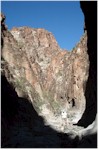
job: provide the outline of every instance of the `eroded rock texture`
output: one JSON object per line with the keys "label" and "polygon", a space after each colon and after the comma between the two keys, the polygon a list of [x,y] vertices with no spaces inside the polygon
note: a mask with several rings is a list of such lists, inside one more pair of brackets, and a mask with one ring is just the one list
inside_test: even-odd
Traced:
{"label": "eroded rock texture", "polygon": [[72,52],[64,51],[59,47],[53,35],[49,32],[44,29],[34,29],[27,27],[22,27],[18,28],[14,28],[10,31],[6,30],[2,30],[3,40],[2,57],[3,71],[9,82],[12,83],[19,97],[24,97],[29,99],[40,115],[45,116],[46,122],[51,114],[54,116],[56,115],[61,116],[61,110],[67,110],[68,118],[71,123],[77,123],[81,117],[85,110],[86,104],[84,93],[85,89],[86,82],[88,77],[88,68],[89,64],[87,52],[87,34],[85,33],[82,37],[80,41],[76,46]]}
{"label": "eroded rock texture", "polygon": [[[90,142],[86,144],[86,139],[83,140],[85,144],[79,142],[77,138],[74,139],[69,137],[74,131],[76,136],[78,132],[82,127],[74,126],[73,124],[79,122],[84,126],[87,121],[84,116],[85,120],[81,123],[82,119],[86,112],[86,107],[88,108],[88,101],[85,100],[90,97],[86,95],[91,92],[91,98],[97,95],[92,93],[93,90],[90,91],[91,87],[95,88],[96,93],[96,89],[93,84],[96,78],[93,74],[93,69],[96,69],[96,61],[93,62],[95,55],[93,51],[89,50],[89,48],[93,41],[89,38],[90,31],[86,30],[79,43],[75,47],[72,52],[64,51],[59,47],[53,35],[49,32],[44,29],[38,29],[30,28],[26,27],[14,28],[9,32],[4,24],[5,16],[1,14],[1,21],[2,31],[1,35],[2,61],[1,59],[2,67],[2,147],[11,147],[26,148],[30,147],[49,148],[56,148],[63,147],[67,148],[84,147],[91,147]],[[61,116],[61,112],[66,111],[67,113],[68,124],[64,124],[64,121]],[[88,79],[87,86],[86,84],[87,78]],[[88,112],[86,116],[90,115]],[[88,63],[90,59],[91,63]],[[92,146],[96,148],[96,145]],[[89,57],[87,51],[88,49]],[[86,43],[89,42],[89,45]],[[86,17],[86,11],[85,14]],[[96,70],[95,73],[96,76]]]}

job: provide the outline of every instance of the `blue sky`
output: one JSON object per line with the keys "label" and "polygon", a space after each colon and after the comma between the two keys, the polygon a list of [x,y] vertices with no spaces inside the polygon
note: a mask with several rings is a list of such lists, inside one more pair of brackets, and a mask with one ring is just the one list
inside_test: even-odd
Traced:
{"label": "blue sky", "polygon": [[52,32],[58,43],[60,47],[64,49],[71,50],[80,39],[80,38],[83,34],[83,30],[84,18],[82,11],[80,8],[80,4],[79,1],[2,1],[1,4],[1,8],[2,12],[6,15],[6,23],[9,29],[14,28],[12,27],[28,26],[34,28],[43,28],[51,32]]}

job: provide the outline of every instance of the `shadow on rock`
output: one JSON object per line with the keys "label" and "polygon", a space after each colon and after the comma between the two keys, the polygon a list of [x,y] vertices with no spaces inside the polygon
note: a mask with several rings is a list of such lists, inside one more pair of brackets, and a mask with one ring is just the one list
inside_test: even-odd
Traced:
{"label": "shadow on rock", "polygon": [[[14,89],[8,82],[5,76],[2,76],[1,79],[1,99],[2,97],[1,106],[1,147],[4,148],[65,148],[90,147],[96,147],[96,138],[93,140],[92,136],[95,136],[93,135],[87,138],[88,137],[83,138],[80,142],[78,137],[72,139],[69,134],[61,133],[56,131],[49,126],[46,126],[44,123],[44,119],[38,115],[31,103],[27,100],[28,99],[18,97],[17,94]],[[92,142],[89,141],[91,140]]]}
{"label": "shadow on rock", "polygon": [[[85,24],[87,32],[88,38],[87,44],[88,50],[89,59],[90,63],[89,74],[88,80],[86,86],[85,94],[86,100],[86,109],[81,119],[78,123],[79,126],[83,126],[86,127],[94,121],[96,116],[97,110],[97,1],[91,2],[89,1],[85,2],[81,1],[80,3],[82,11],[83,11],[85,18]],[[92,17],[89,17],[90,16]]]}
{"label": "shadow on rock", "polygon": [[1,120],[2,124],[1,129],[1,147],[4,148],[62,148],[60,147],[69,148],[76,147],[75,140],[71,140],[71,138],[67,135],[56,131],[49,126],[45,126],[43,118],[39,116],[38,115],[37,113],[30,102],[26,99],[18,97],[15,91],[11,85],[8,82],[5,77],[6,76],[2,76],[2,89],[1,87],[2,91],[2,98],[1,109],[2,107]]}
{"label": "shadow on rock", "polygon": [[78,144],[77,148],[97,148],[97,134],[92,134],[94,135],[88,135],[82,138],[82,139]]}

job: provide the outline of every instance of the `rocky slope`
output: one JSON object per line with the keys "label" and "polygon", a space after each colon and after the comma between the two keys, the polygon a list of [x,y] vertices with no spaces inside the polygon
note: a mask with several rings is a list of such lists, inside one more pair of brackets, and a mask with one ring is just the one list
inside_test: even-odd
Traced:
{"label": "rocky slope", "polygon": [[[83,114],[85,110],[86,106],[86,102],[84,94],[85,90],[86,83],[88,76],[88,72],[89,64],[87,52],[87,35],[86,31],[81,38],[79,42],[71,52],[66,51],[68,50],[63,51],[58,45],[53,35],[49,32],[44,29],[37,29],[26,27],[13,28],[11,31],[8,31],[4,23],[5,18],[2,14],[1,18],[2,22],[2,62],[1,60],[2,66],[2,72],[6,77],[10,84],[12,84],[19,97],[23,97],[28,99],[32,104],[39,115],[44,117],[46,124],[50,125],[57,130],[63,131],[64,133],[65,124],[63,124],[63,120],[61,114],[64,110],[66,112],[69,124],[73,124],[78,122]],[[59,127],[64,126],[61,128]]]}

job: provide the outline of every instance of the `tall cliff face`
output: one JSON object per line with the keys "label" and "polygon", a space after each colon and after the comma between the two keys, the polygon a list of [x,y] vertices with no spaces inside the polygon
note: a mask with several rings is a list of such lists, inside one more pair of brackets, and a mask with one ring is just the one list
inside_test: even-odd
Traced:
{"label": "tall cliff face", "polygon": [[87,52],[87,36],[86,31],[79,42],[71,52],[63,51],[58,45],[53,35],[49,32],[44,29],[37,29],[26,27],[14,28],[10,31],[7,30],[4,23],[4,16],[2,16],[2,56],[2,74],[4,74],[9,82],[13,85],[19,97],[24,97],[30,100],[35,108],[39,115],[43,116],[48,124],[51,124],[50,116],[56,117],[54,116],[58,116],[58,122],[61,117],[61,113],[64,109],[67,113],[70,124],[77,123],[83,114],[85,110],[86,106],[86,102],[84,92],[85,92],[86,82],[88,77],[88,73],[89,63]]}

